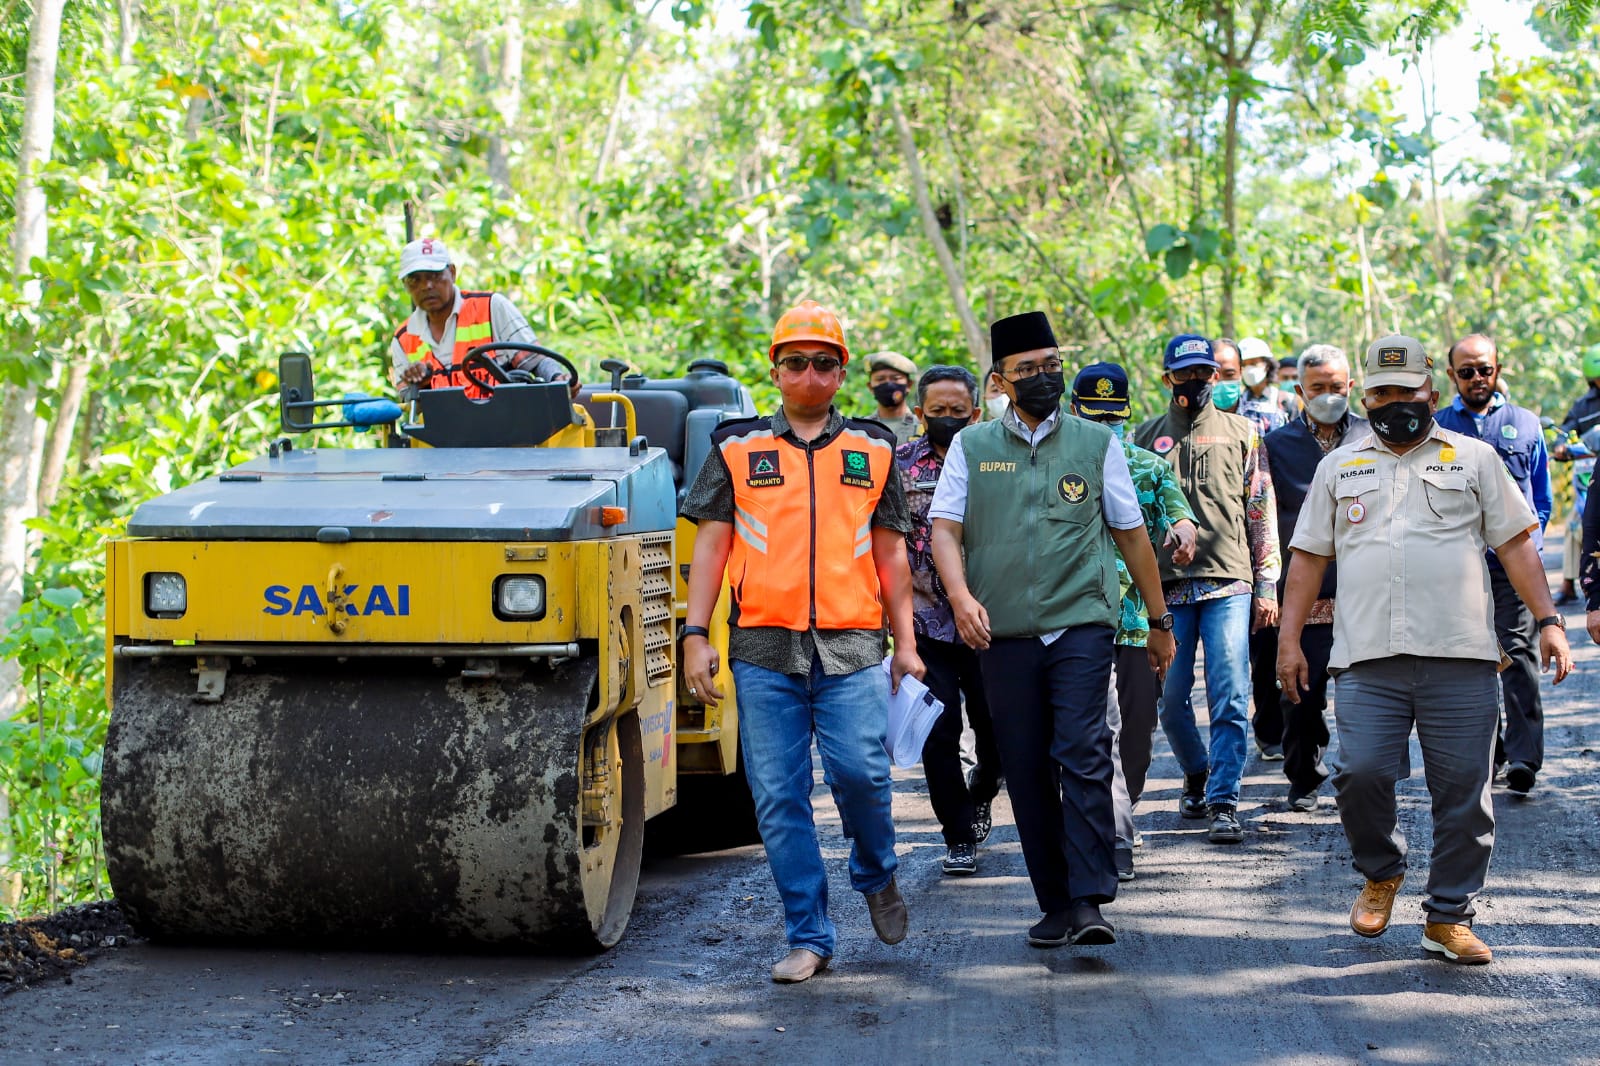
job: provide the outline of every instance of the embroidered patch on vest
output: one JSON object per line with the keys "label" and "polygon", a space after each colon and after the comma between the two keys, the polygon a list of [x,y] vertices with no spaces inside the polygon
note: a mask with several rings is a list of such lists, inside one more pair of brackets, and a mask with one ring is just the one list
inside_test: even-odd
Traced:
{"label": "embroidered patch on vest", "polygon": [[873,488],[873,482],[867,453],[853,450],[842,450],[844,469],[840,482],[854,487]]}
{"label": "embroidered patch on vest", "polygon": [[1173,448],[1175,443],[1172,437],[1163,435],[1157,438],[1153,443],[1153,447],[1156,452],[1163,454],[1169,451]]}
{"label": "embroidered patch on vest", "polygon": [[780,471],[778,450],[754,451],[749,454],[749,475],[747,485],[754,487],[769,487],[782,485],[785,481]]}
{"label": "embroidered patch on vest", "polygon": [[1063,500],[1070,504],[1080,504],[1088,497],[1088,484],[1082,476],[1069,472],[1058,481],[1057,490]]}

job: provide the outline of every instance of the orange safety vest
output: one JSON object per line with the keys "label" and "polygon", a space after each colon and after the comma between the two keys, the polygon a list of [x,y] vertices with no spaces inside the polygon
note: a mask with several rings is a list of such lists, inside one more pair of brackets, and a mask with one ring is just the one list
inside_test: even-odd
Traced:
{"label": "orange safety vest", "polygon": [[715,430],[712,438],[731,476],[735,506],[728,572],[734,607],[733,622],[742,627],[777,627],[795,631],[881,628],[883,622],[882,594],[871,550],[873,516],[888,478],[896,476],[893,433],[876,423],[849,418],[834,437],[808,447],[773,432],[770,417],[727,421]]}
{"label": "orange safety vest", "polygon": [[431,374],[420,385],[425,388],[464,387],[469,399],[484,399],[490,394],[459,367],[472,347],[493,341],[490,304],[492,292],[462,292],[461,307],[457,317],[451,366],[443,365],[422,337],[410,330],[409,317],[393,335],[408,358],[425,349],[424,361]]}

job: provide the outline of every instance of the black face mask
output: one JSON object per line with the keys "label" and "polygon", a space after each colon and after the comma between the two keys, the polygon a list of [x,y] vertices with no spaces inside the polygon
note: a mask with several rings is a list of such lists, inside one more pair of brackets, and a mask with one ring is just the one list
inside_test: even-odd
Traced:
{"label": "black face mask", "polygon": [[1404,402],[1392,402],[1377,408],[1368,408],[1367,416],[1374,432],[1379,438],[1391,445],[1407,445],[1422,439],[1428,432],[1434,418],[1427,401],[1409,401]]}
{"label": "black face mask", "polygon": [[1059,408],[1060,400],[1065,390],[1064,371],[1052,373],[1042,372],[1024,380],[1011,382],[1016,394],[1015,403],[1019,409],[1036,419],[1044,419]]}
{"label": "black face mask", "polygon": [[891,409],[899,406],[906,397],[909,386],[894,382],[883,382],[872,387],[872,393],[881,407]]}
{"label": "black face mask", "polygon": [[1191,414],[1196,414],[1210,402],[1213,386],[1212,382],[1205,380],[1191,380],[1176,383],[1172,389],[1174,397],[1185,400],[1184,409]]}
{"label": "black face mask", "polygon": [[927,436],[932,444],[940,448],[947,448],[958,432],[970,422],[970,417],[938,416],[929,416],[924,418]]}

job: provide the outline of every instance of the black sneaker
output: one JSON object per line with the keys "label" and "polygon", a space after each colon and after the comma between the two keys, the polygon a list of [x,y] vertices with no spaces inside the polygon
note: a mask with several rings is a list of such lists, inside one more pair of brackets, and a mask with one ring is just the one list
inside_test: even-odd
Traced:
{"label": "black sneaker", "polygon": [[1105,945],[1115,943],[1115,934],[1113,926],[1103,918],[1097,905],[1091,904],[1076,904],[1071,910],[1071,922],[1070,943],[1077,945]]}
{"label": "black sneaker", "polygon": [[1291,810],[1298,812],[1307,813],[1315,811],[1319,805],[1319,797],[1316,792],[1304,793],[1291,792],[1288,797],[1288,805]]}
{"label": "black sneaker", "polygon": [[1258,742],[1257,747],[1262,761],[1281,761],[1285,758],[1282,744],[1266,744]]}
{"label": "black sneaker", "polygon": [[1124,883],[1133,881],[1136,876],[1134,866],[1133,852],[1131,848],[1116,847],[1114,854],[1118,881]]}
{"label": "black sneaker", "polygon": [[1525,763],[1513,762],[1506,767],[1505,776],[1506,786],[1509,791],[1515,794],[1525,796],[1530,793],[1536,782],[1536,771]]}
{"label": "black sneaker", "polygon": [[1038,947],[1055,947],[1068,943],[1073,931],[1072,910],[1064,910],[1049,913],[1042,919],[1028,930],[1027,940],[1030,945]]}
{"label": "black sneaker", "polygon": [[957,844],[949,847],[941,868],[944,874],[955,876],[967,876],[975,874],[977,869],[975,844]]}
{"label": "black sneaker", "polygon": [[1236,808],[1231,805],[1217,804],[1209,808],[1211,822],[1208,832],[1208,841],[1214,844],[1237,844],[1243,841],[1243,829],[1236,815]]}
{"label": "black sneaker", "polygon": [[992,829],[992,810],[990,801],[974,803],[974,816],[972,825],[976,843],[981,844],[986,841]]}
{"label": "black sneaker", "polygon": [[1183,793],[1180,798],[1180,814],[1184,819],[1201,819],[1207,817],[1207,807],[1205,799],[1205,790],[1209,774],[1205,770],[1198,773],[1185,775]]}

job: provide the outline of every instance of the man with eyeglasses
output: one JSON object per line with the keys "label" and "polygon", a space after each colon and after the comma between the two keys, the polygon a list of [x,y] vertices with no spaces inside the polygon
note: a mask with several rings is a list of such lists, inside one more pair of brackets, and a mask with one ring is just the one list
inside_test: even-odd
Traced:
{"label": "man with eyeglasses", "polygon": [[964,644],[977,650],[998,748],[1028,873],[1043,917],[1027,931],[1032,946],[1114,943],[1116,934],[1099,909],[1116,897],[1118,878],[1114,852],[1113,759],[1107,704],[1120,602],[1116,553],[1119,549],[1155,620],[1146,658],[1159,675],[1173,655],[1156,563],[1124,452],[1115,434],[1102,424],[1063,415],[1064,374],[1054,333],[1042,311],[997,320],[991,327],[992,370],[1012,402],[1002,418],[966,427],[951,441],[931,507],[934,559]]}
{"label": "man with eyeglasses", "polygon": [[[1447,372],[1457,391],[1454,401],[1435,416],[1443,428],[1488,442],[1496,450],[1523,497],[1539,519],[1531,536],[1535,549],[1542,552],[1543,532],[1552,511],[1547,452],[1540,421],[1534,413],[1511,403],[1495,388],[1501,370],[1496,343],[1480,333],[1459,339],[1449,350]],[[1499,674],[1504,703],[1504,724],[1496,739],[1495,767],[1505,766],[1506,787],[1513,793],[1526,796],[1534,786],[1544,753],[1538,657],[1539,634],[1534,616],[1523,603],[1492,548],[1486,551],[1494,608],[1495,629],[1501,647],[1512,662]]]}
{"label": "man with eyeglasses", "polygon": [[[1185,778],[1179,808],[1183,818],[1209,819],[1208,840],[1216,844],[1241,844],[1244,834],[1237,815],[1246,749],[1247,711],[1251,695],[1249,648],[1251,631],[1277,624],[1277,582],[1280,569],[1275,498],[1259,435],[1250,419],[1218,410],[1211,400],[1219,369],[1211,341],[1202,336],[1184,333],[1165,346],[1163,382],[1173,391],[1168,412],[1139,426],[1134,443],[1169,460],[1200,528],[1198,548],[1189,563],[1180,563],[1165,544],[1158,550],[1167,605],[1174,615],[1177,656],[1163,688],[1161,723]],[[1190,697],[1198,645],[1205,646],[1205,684],[1210,723],[1209,748],[1200,738]]]}
{"label": "man with eyeglasses", "polygon": [[[874,420],[843,418],[833,406],[850,356],[840,324],[833,312],[809,299],[784,314],[775,327],[769,352],[771,378],[783,400],[771,416],[723,421],[712,433],[712,449],[681,509],[698,527],[689,577],[682,659],[689,697],[714,708],[722,698],[719,655],[708,640],[711,615],[726,577],[731,591],[729,657],[737,692],[741,746],[767,859],[785,909],[788,952],[770,971],[775,983],[801,983],[828,966],[838,933],[828,914],[828,881],[813,818],[811,746],[815,739],[851,847],[850,882],[864,896],[874,930],[883,942],[895,945],[907,935],[907,910],[898,889],[889,758],[884,747],[890,691],[906,676],[925,676],[917,648],[906,534],[912,529],[890,430]],[[887,685],[881,665],[885,614],[895,642]]]}
{"label": "man with eyeglasses", "polygon": [[[446,245],[438,238],[426,237],[408,243],[401,253],[400,276],[414,308],[395,333],[390,353],[397,388],[464,387],[473,399],[487,394],[460,366],[473,347],[492,342],[536,344],[538,340],[524,317],[504,294],[489,292],[462,292],[455,287],[456,269]],[[526,371],[539,381],[566,381],[570,375],[560,364],[546,356],[521,351],[502,351],[489,354],[505,369]],[[570,381],[571,394],[576,396],[581,383]]]}

